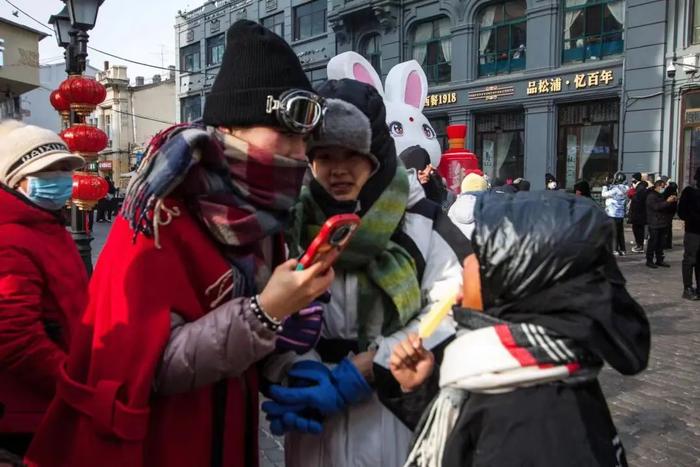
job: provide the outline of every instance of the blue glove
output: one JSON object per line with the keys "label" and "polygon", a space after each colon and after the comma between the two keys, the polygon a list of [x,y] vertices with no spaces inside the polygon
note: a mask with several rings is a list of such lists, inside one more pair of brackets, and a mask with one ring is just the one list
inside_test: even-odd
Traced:
{"label": "blue glove", "polygon": [[303,405],[295,406],[282,405],[272,401],[265,401],[262,405],[262,409],[266,414],[266,418],[270,423],[270,427],[271,433],[277,436],[281,436],[288,432],[294,431],[303,433],[320,434],[322,430],[322,425],[320,421],[309,415],[304,414],[305,409]]}
{"label": "blue glove", "polygon": [[290,407],[302,406],[317,410],[325,416],[342,411],[346,406],[360,402],[371,396],[372,390],[364,378],[358,371],[351,361],[345,358],[331,372],[323,363],[312,361],[304,361],[294,364],[288,374],[289,378],[308,382],[312,384],[304,387],[285,387],[277,385],[270,386],[269,394],[272,399],[282,405]]}

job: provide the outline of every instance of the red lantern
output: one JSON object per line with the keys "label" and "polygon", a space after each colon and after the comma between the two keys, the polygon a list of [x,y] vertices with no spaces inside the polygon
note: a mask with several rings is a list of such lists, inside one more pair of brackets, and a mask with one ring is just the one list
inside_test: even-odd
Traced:
{"label": "red lantern", "polygon": [[62,95],[58,89],[55,90],[50,93],[50,101],[55,110],[62,114],[70,111],[70,102]]}
{"label": "red lantern", "polygon": [[64,127],[68,125],[70,114],[70,102],[62,95],[58,89],[55,90],[50,93],[50,103],[54,108],[60,115],[62,119]]}
{"label": "red lantern", "polygon": [[107,135],[101,129],[85,124],[76,124],[65,130],[59,134],[66,143],[70,151],[79,153],[84,156],[94,156],[99,152],[106,148],[108,141]]}
{"label": "red lantern", "polygon": [[73,182],[72,201],[80,210],[90,210],[94,208],[98,201],[107,195],[109,188],[107,181],[101,177],[96,175],[83,172],[76,172],[73,177]]}
{"label": "red lantern", "polygon": [[106,96],[106,88],[94,79],[79,75],[71,75],[60,84],[59,90],[63,97],[70,102],[70,108],[81,115],[88,115],[95,110],[96,106],[104,101]]}

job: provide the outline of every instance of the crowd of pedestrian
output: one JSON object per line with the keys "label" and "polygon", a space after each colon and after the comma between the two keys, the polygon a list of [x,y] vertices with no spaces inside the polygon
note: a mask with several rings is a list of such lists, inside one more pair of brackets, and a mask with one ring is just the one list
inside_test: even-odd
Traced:
{"label": "crowd of pedestrian", "polygon": [[[675,211],[684,222],[683,297],[696,300],[700,249],[700,169],[695,176],[698,187],[685,187],[678,201],[677,188],[659,178],[650,188],[636,173],[629,188],[623,173],[603,188],[604,210],[591,200],[591,186],[583,179],[567,194],[551,174],[531,193],[531,181],[491,179],[473,169],[462,180],[459,197],[450,192],[420,145],[397,154],[381,94],[373,86],[350,79],[330,80],[313,89],[295,53],[283,39],[257,23],[241,20],[230,28],[220,70],[206,99],[202,121],[170,127],[155,137],[130,184],[90,281],[60,214],[71,194],[72,172],[84,163],[51,131],[15,122],[0,122],[0,461],[20,462],[2,449],[23,456],[27,466],[258,466],[258,398],[273,434],[284,435],[287,466],[454,466],[573,465],[626,466],[625,454],[596,376],[605,362],[625,376],[643,371],[649,357],[650,329],[643,309],[629,294],[614,255],[625,255],[624,224],[629,200],[636,252],[642,250],[648,229],[647,266],[668,268],[663,251]],[[298,261],[331,219],[340,214],[357,216],[360,226],[333,266]],[[111,220],[110,208],[104,203],[96,221]],[[454,304],[444,318],[433,314]]]}

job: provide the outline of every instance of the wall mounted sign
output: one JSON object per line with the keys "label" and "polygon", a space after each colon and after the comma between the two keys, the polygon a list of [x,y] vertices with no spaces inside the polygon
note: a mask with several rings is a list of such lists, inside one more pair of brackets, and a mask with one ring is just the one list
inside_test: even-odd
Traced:
{"label": "wall mounted sign", "polygon": [[591,88],[595,88],[608,85],[614,81],[614,72],[611,70],[598,70],[574,75],[573,80],[559,77],[541,79],[528,82],[527,91],[528,96],[544,94],[558,93],[565,89],[573,89],[577,90]]}
{"label": "wall mounted sign", "polygon": [[442,93],[427,95],[424,108],[432,108],[444,105],[454,104],[458,102],[457,92],[445,92],[447,93]]}
{"label": "wall mounted sign", "polygon": [[271,12],[277,9],[278,4],[277,0],[266,0],[265,4],[265,8],[266,12]]}
{"label": "wall mounted sign", "polygon": [[468,96],[469,100],[483,100],[487,101],[496,100],[500,97],[514,96],[515,91],[513,86],[506,86],[504,87],[495,85],[493,86],[488,86],[483,89],[474,91],[469,93]]}
{"label": "wall mounted sign", "polygon": [[113,165],[112,161],[102,161],[98,163],[99,170],[104,171],[109,171],[113,170]]}
{"label": "wall mounted sign", "polygon": [[700,124],[700,110],[696,109],[688,109],[687,111],[686,109],[685,119],[685,123],[688,124]]}

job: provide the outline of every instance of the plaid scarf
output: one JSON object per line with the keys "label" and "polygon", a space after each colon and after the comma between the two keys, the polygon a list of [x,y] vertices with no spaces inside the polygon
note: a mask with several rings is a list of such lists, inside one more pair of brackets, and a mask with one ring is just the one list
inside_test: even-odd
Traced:
{"label": "plaid scarf", "polygon": [[[337,270],[353,272],[358,278],[358,338],[362,349],[368,344],[368,323],[373,322],[371,314],[379,301],[383,308],[382,335],[388,335],[402,327],[421,310],[421,294],[415,262],[409,253],[391,239],[403,218],[408,197],[409,185],[406,170],[399,166],[390,184],[362,217],[362,223],[347,247],[333,267]],[[299,247],[306,248],[314,238],[327,218],[308,188],[303,187],[300,200],[294,210],[293,226],[290,230],[290,251],[299,253]]]}
{"label": "plaid scarf", "polygon": [[249,279],[254,275],[263,257],[259,243],[263,238],[283,232],[288,220],[288,213],[298,194],[306,167],[305,162],[269,153],[233,136],[215,129],[183,123],[170,128],[157,135],[150,143],[146,157],[128,187],[121,215],[129,221],[135,237],[140,233],[157,238],[162,201],[177,189],[177,195],[183,199],[234,263],[237,270]]}

